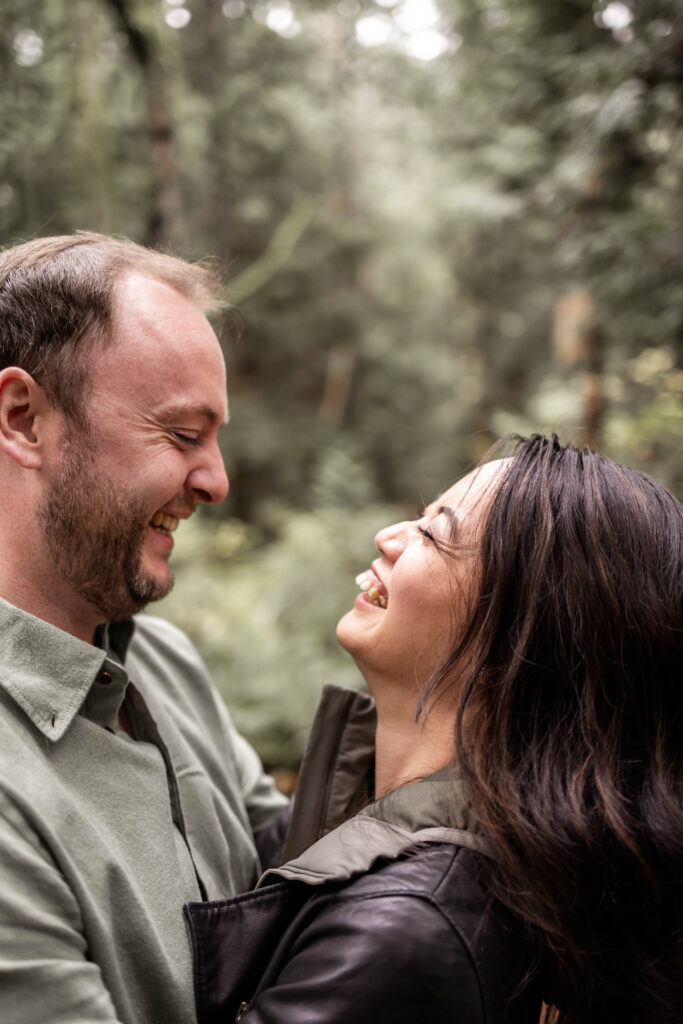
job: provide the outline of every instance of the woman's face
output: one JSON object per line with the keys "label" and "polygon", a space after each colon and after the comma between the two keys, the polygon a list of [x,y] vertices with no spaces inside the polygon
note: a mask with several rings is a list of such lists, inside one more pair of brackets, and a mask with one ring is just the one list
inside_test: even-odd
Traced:
{"label": "woman's face", "polygon": [[380,531],[374,539],[380,555],[357,581],[362,588],[352,609],[338,622],[337,633],[340,643],[353,656],[371,688],[384,679],[395,685],[401,683],[418,691],[452,646],[458,630],[463,627],[479,571],[479,535],[503,462],[488,463],[457,482],[427,507],[420,518],[395,524]]}

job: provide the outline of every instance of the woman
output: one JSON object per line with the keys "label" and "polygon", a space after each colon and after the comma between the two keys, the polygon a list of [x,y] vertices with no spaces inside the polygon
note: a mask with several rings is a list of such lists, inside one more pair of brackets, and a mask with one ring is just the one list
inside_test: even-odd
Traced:
{"label": "woman", "polygon": [[375,699],[327,688],[311,735],[281,867],[267,872],[256,890],[236,899],[186,907],[195,950],[199,1024],[240,1019],[256,1024],[354,1024],[432,1020],[464,1023],[538,1022],[542,998],[560,1008],[551,1015],[565,1022],[680,1022],[683,1012],[681,905],[683,826],[681,799],[683,511],[672,495],[645,475],[621,467],[598,455],[535,436],[521,442],[511,457],[487,463],[446,491],[417,520],[382,529],[375,539],[380,555],[359,579],[363,591],[337,628],[340,641],[356,660]]}

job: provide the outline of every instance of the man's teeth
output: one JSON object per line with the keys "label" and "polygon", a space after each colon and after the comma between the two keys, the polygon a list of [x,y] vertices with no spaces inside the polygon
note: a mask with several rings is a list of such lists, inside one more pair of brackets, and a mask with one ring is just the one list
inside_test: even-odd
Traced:
{"label": "man's teeth", "polygon": [[150,521],[152,526],[165,532],[170,533],[175,531],[179,523],[179,518],[175,516],[161,512],[157,512]]}
{"label": "man's teeth", "polygon": [[365,592],[370,602],[381,608],[387,608],[387,596],[386,591],[383,585],[371,570],[367,570],[357,576],[355,581],[361,590]]}

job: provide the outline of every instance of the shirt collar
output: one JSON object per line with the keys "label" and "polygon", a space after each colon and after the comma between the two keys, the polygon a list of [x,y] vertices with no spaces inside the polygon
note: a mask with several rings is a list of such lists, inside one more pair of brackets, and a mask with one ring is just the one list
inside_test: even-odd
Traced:
{"label": "shirt collar", "polygon": [[111,625],[102,629],[97,637],[104,647],[87,643],[41,619],[19,609],[0,597],[0,683],[45,737],[52,741],[60,741],[81,707],[88,718],[102,725],[113,725],[128,681],[122,662],[134,627],[132,622]]}

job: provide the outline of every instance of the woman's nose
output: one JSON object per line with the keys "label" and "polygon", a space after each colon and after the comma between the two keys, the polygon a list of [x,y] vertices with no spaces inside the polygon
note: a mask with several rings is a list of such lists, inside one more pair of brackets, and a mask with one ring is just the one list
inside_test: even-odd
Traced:
{"label": "woman's nose", "polygon": [[398,558],[405,548],[407,540],[410,523],[405,521],[384,528],[377,533],[375,537],[375,543],[378,550],[390,560],[394,561]]}

